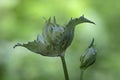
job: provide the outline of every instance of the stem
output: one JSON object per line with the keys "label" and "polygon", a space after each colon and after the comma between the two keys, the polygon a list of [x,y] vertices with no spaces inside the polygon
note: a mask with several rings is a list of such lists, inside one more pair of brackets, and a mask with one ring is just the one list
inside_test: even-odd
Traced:
{"label": "stem", "polygon": [[80,76],[80,80],[84,80],[83,79],[84,70],[81,70]]}
{"label": "stem", "polygon": [[67,69],[65,60],[64,56],[60,56],[61,59],[64,72],[65,80],[69,80],[69,77]]}

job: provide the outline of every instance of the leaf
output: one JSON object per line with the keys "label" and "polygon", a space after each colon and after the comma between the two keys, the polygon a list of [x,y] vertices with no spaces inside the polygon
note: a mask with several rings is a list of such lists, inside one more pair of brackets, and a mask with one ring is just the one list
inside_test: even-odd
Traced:
{"label": "leaf", "polygon": [[71,17],[71,19],[66,26],[67,27],[74,27],[79,24],[82,23],[89,23],[96,24],[94,22],[89,20],[90,19],[85,18],[83,14],[81,17],[73,19]]}

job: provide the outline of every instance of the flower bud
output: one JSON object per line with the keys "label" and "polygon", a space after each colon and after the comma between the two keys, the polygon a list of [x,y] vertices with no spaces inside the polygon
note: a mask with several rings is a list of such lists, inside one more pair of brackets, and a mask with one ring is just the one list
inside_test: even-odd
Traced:
{"label": "flower bud", "polygon": [[81,55],[80,59],[81,63],[80,68],[84,70],[93,64],[96,60],[96,56],[97,52],[95,48],[94,47],[93,42],[94,44],[94,39],[93,39],[90,45],[85,52]]}

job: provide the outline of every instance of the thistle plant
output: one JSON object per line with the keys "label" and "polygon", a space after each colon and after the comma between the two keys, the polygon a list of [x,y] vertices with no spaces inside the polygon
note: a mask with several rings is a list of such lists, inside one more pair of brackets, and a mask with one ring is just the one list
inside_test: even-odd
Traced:
{"label": "thistle plant", "polygon": [[70,46],[74,37],[75,26],[82,23],[90,23],[95,24],[95,23],[89,20],[83,16],[80,16],[82,17],[72,19],[71,17],[70,21],[67,24],[63,26],[64,25],[61,25],[57,24],[56,19],[54,16],[52,23],[51,20],[51,18],[50,18],[45,22],[45,26],[44,26],[42,34],[37,36],[37,39],[31,42],[30,42],[23,44],[19,43],[14,46],[14,48],[18,46],[21,46],[26,48],[33,52],[38,53],[36,54],[40,54],[44,56],[53,57],[60,57],[63,65],[64,74],[65,76],[65,80],[69,80],[69,77],[66,65],[65,57],[65,53],[66,49]]}

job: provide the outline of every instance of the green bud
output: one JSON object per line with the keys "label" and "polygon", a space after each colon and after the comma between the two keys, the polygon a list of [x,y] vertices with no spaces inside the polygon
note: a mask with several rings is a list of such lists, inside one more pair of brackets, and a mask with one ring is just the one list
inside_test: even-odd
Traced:
{"label": "green bud", "polygon": [[81,23],[87,22],[88,23],[93,23],[93,24],[95,23],[85,18],[83,17],[85,16],[82,16],[79,18],[72,19],[64,26],[57,24],[55,17],[54,16],[53,22],[51,22],[51,18],[50,18],[45,22],[45,26],[43,30],[42,34],[37,36],[37,39],[31,42],[29,42],[25,44],[21,44],[19,43],[14,46],[14,48],[17,46],[21,46],[26,48],[33,52],[40,54],[44,56],[52,56],[50,57],[59,56],[64,56],[64,53],[68,47],[69,47],[72,42],[74,36],[74,32],[75,26]]}
{"label": "green bud", "polygon": [[84,70],[93,64],[96,60],[96,56],[97,52],[95,48],[94,47],[93,42],[94,44],[94,39],[93,39],[90,45],[85,52],[81,55],[80,59],[81,63],[80,67],[83,71]]}

